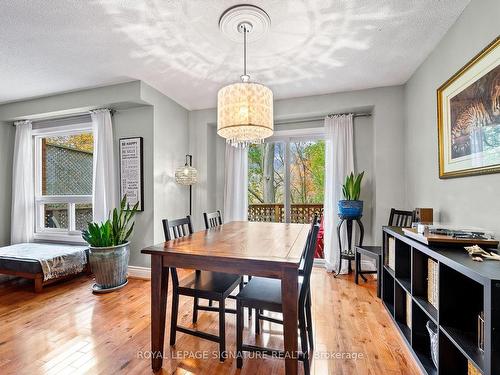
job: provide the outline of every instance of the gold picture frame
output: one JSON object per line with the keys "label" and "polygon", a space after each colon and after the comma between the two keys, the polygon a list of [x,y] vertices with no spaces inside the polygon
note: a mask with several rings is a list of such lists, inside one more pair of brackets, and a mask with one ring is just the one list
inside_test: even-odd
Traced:
{"label": "gold picture frame", "polygon": [[437,89],[437,110],[439,157],[439,175],[440,179],[494,173],[500,172],[500,37],[498,37]]}

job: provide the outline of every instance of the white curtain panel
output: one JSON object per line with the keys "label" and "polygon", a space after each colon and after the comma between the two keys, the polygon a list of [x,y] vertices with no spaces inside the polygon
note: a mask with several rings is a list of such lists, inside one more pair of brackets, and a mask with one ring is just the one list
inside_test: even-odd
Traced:
{"label": "white curtain panel", "polygon": [[100,109],[91,112],[93,134],[94,140],[93,167],[93,197],[92,201],[93,207],[93,221],[100,222],[107,220],[109,212],[118,205],[118,201],[117,176],[115,166],[113,132],[111,114],[110,109]]}
{"label": "white curtain panel", "polygon": [[[332,117],[326,117],[324,125],[326,137],[325,140],[325,190],[324,213],[324,239],[325,265],[328,271],[333,271],[337,272],[339,265],[340,259],[337,234],[337,226],[339,222],[337,202],[342,199],[342,185],[346,176],[354,170],[353,143],[353,114],[348,115],[340,115]],[[347,241],[345,225],[343,225],[341,234],[343,247],[346,248]],[[346,259],[342,261],[341,273],[346,273],[348,264]]]}
{"label": "white curtain panel", "polygon": [[33,157],[32,126],[31,121],[20,121],[15,123],[16,128],[14,149],[13,164],[12,197],[11,222],[11,243],[15,244],[29,242],[33,242],[34,226],[34,180]]}
{"label": "white curtain panel", "polygon": [[234,147],[226,143],[225,160],[225,179],[224,202],[224,222],[237,221],[246,221],[248,218],[248,197],[247,193],[248,177],[248,152],[247,148],[238,147]]}

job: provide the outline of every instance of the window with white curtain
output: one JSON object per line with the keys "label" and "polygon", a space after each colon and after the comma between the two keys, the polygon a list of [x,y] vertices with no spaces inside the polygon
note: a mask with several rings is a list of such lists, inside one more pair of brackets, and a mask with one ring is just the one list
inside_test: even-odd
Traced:
{"label": "window with white curtain", "polygon": [[65,123],[61,124],[56,121],[45,123],[35,126],[33,131],[35,179],[35,231],[34,235],[35,239],[78,242],[82,242],[81,231],[87,227],[87,222],[92,221],[92,188],[93,166],[93,137],[90,119],[85,117],[77,121],[72,121],[69,125]]}
{"label": "window with white curtain", "polygon": [[287,131],[276,131],[274,136],[268,139],[262,144],[250,145],[248,151],[248,200],[249,204],[248,215],[249,221],[261,221],[301,223],[310,222],[311,216],[315,213],[321,213],[323,209],[325,159],[324,155],[325,145],[321,127],[317,129],[299,129]]}

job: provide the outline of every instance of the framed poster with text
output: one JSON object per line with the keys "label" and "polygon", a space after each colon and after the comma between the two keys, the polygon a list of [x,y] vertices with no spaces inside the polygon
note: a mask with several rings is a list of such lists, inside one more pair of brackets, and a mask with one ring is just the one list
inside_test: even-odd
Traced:
{"label": "framed poster with text", "polygon": [[138,211],[144,211],[144,199],[143,176],[143,137],[132,137],[130,138],[121,138],[119,142],[120,168],[120,197],[127,196],[127,202],[132,206],[139,202]]}

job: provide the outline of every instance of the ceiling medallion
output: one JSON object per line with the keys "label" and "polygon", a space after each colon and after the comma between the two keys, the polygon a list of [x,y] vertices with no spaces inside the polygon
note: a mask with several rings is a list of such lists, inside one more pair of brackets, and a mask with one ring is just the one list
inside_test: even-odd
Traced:
{"label": "ceiling medallion", "polygon": [[226,142],[236,147],[244,147],[252,143],[263,143],[264,139],[272,135],[274,126],[273,121],[273,94],[271,90],[262,84],[250,82],[250,77],[247,73],[246,48],[248,41],[254,41],[260,39],[269,29],[271,21],[266,12],[256,6],[248,5],[240,5],[228,9],[222,15],[219,21],[219,27],[222,33],[235,42],[243,40],[244,65],[243,73],[240,77],[241,81],[221,88],[218,93],[217,134],[226,139]]}

